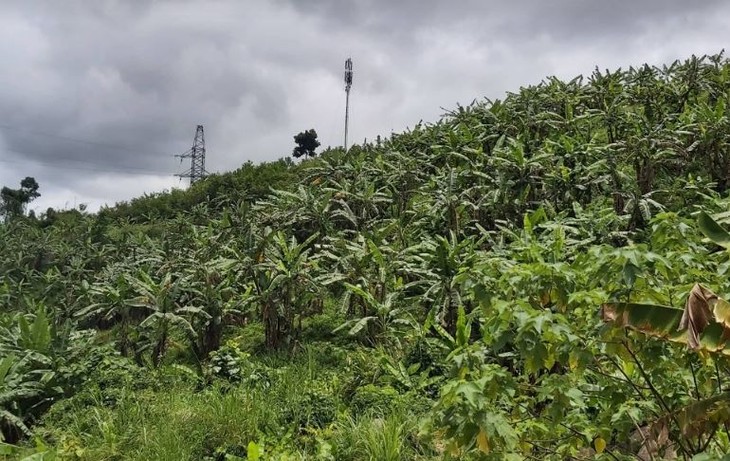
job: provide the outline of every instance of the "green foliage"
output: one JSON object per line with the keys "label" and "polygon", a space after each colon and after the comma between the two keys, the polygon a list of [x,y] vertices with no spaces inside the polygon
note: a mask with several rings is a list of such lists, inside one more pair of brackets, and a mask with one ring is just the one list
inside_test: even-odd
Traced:
{"label": "green foliage", "polygon": [[730,245],[730,234],[725,230],[705,212],[701,211],[698,218],[698,222],[700,230],[713,242],[723,247],[728,248]]}
{"label": "green foliage", "polygon": [[229,341],[224,346],[213,352],[210,356],[208,364],[210,373],[214,376],[234,382],[240,382],[248,377],[249,366],[248,359],[251,355],[240,350],[235,342]]}
{"label": "green foliage", "polygon": [[389,414],[398,402],[400,395],[395,389],[389,386],[384,387],[380,387],[373,384],[368,384],[356,389],[351,401],[350,406],[354,415],[364,415],[368,414],[372,415],[383,416]]}
{"label": "green foliage", "polygon": [[39,185],[33,177],[27,177],[20,181],[20,189],[11,189],[7,187],[3,187],[0,191],[0,215],[7,219],[23,215],[26,207],[33,200],[41,195],[38,191]]}
{"label": "green foliage", "polygon": [[228,173],[210,175],[187,190],[175,189],[167,192],[147,194],[127,202],[121,202],[110,208],[103,208],[96,217],[99,221],[123,227],[126,223],[145,224],[167,219],[173,219],[180,214],[185,215],[196,205],[204,203],[211,209],[221,211],[226,207],[234,205],[240,202],[253,203],[269,195],[271,188],[286,189],[296,180],[295,168],[289,158],[255,165],[251,162],[246,163],[236,170]]}
{"label": "green foliage", "polygon": [[315,150],[320,146],[320,142],[317,139],[317,132],[313,129],[309,129],[294,136],[294,140],[297,145],[294,149],[292,155],[293,157],[298,158],[304,156],[307,158],[316,156]]}
{"label": "green foliage", "polygon": [[79,211],[46,213],[41,219],[18,217],[0,223],[0,425],[11,457],[35,454],[74,459],[546,459],[639,459],[725,455],[730,449],[725,427],[728,365],[725,352],[730,260],[724,226],[728,220],[728,61],[721,55],[697,57],[665,66],[602,71],[568,81],[551,78],[495,101],[478,101],[446,113],[441,119],[348,151],[333,149],[300,163],[281,160],[206,178],[189,189],[142,197],[92,215]]}
{"label": "green foliage", "polygon": [[311,271],[315,269],[314,262],[309,260],[310,246],[318,235],[311,236],[302,243],[298,243],[295,237],[287,238],[283,232],[278,232],[265,240],[269,244],[259,256],[261,261],[253,267],[253,292],[246,302],[258,304],[262,322],[265,328],[266,346],[270,349],[277,349],[285,347],[292,347],[300,331],[301,320],[319,289]]}
{"label": "green foliage", "polygon": [[347,429],[343,430],[347,435],[335,441],[334,452],[336,459],[349,460],[372,459],[394,461],[416,459],[421,453],[420,447],[417,442],[413,444],[403,444],[404,440],[411,438],[416,439],[413,421],[409,421],[407,414],[402,413],[393,413],[383,418],[373,418],[351,419],[344,423],[348,425]]}
{"label": "green foliage", "polygon": [[323,428],[333,421],[336,415],[337,405],[335,400],[332,396],[330,390],[326,389],[309,388],[302,392],[297,393],[283,412],[283,419],[285,423],[293,425],[300,430],[307,428]]}

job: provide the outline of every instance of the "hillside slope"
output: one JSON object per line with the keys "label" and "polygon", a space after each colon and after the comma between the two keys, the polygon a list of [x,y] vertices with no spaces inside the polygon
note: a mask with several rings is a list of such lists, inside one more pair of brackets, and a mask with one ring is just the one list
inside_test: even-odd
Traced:
{"label": "hillside slope", "polygon": [[[728,254],[704,238],[693,215],[700,210],[726,220],[730,154],[730,127],[725,109],[730,99],[730,62],[720,55],[655,67],[599,72],[567,82],[552,78],[499,100],[476,102],[376,144],[357,146],[346,154],[336,149],[296,166],[283,161],[209,179],[189,191],[144,198],[92,215],[70,214],[44,225],[20,218],[0,226],[0,426],[7,443],[0,447],[11,459],[33,453],[70,459],[258,459],[341,459],[633,459],[637,456],[724,454],[730,450],[725,424],[730,414],[725,393],[728,365],[723,355],[725,328],[710,315],[708,332],[696,331],[701,354],[663,339],[688,342],[676,332],[685,300],[695,282],[727,294]],[[707,216],[702,229],[723,244],[721,227]]]}

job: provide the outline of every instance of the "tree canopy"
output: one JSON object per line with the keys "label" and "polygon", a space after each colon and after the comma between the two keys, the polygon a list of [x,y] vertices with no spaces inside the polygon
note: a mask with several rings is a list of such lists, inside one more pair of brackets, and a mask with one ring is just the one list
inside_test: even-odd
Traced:
{"label": "tree canopy", "polygon": [[25,177],[20,183],[20,188],[16,189],[12,189],[8,187],[3,187],[0,191],[0,212],[6,219],[15,216],[19,216],[24,214],[26,206],[33,200],[41,195],[38,191],[39,185],[33,177]]}
{"label": "tree canopy", "polygon": [[306,158],[314,157],[317,155],[315,151],[320,145],[320,143],[317,139],[317,132],[313,129],[309,129],[294,136],[294,140],[297,146],[293,149],[292,157],[299,158],[303,156]]}

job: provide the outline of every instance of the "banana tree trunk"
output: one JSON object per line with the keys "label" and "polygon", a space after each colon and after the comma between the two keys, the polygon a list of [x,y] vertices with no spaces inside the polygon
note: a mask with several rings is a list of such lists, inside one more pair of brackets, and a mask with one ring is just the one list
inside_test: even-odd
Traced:
{"label": "banana tree trunk", "polygon": [[285,317],[280,314],[273,303],[267,303],[264,308],[263,315],[263,320],[265,328],[265,345],[268,350],[279,350],[286,346],[289,341],[292,331],[292,320]]}
{"label": "banana tree trunk", "polygon": [[221,318],[212,318],[206,327],[204,334],[202,348],[201,352],[203,357],[207,357],[210,353],[219,349],[221,343],[223,331],[223,322]]}
{"label": "banana tree trunk", "polygon": [[158,367],[165,353],[166,346],[168,335],[167,327],[168,326],[164,325],[161,332],[160,336],[153,350],[152,356],[153,366]]}

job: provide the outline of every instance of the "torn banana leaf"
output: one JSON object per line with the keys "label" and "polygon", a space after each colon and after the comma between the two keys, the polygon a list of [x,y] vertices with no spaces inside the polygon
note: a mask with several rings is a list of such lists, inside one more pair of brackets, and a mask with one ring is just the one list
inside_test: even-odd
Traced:
{"label": "torn banana leaf", "polygon": [[729,303],[697,283],[693,288],[683,310],[669,306],[633,303],[606,303],[601,306],[601,317],[605,322],[638,331],[648,335],[678,343],[687,344],[692,350],[703,350],[730,355],[730,307]]}

